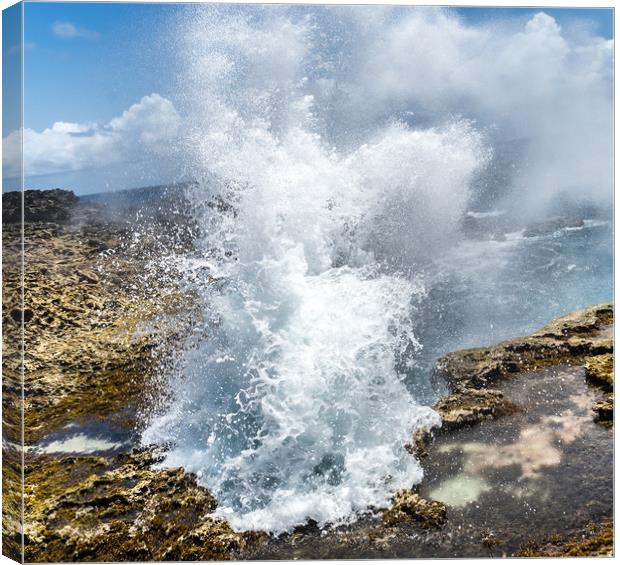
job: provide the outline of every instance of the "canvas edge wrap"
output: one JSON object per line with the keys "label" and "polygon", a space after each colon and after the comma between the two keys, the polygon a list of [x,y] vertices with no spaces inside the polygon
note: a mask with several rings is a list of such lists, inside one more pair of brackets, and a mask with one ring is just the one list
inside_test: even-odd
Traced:
{"label": "canvas edge wrap", "polygon": [[24,371],[24,241],[23,218],[23,50],[23,3],[19,2],[2,11],[3,42],[3,140],[11,133],[13,143],[3,143],[3,190],[21,190],[21,198],[16,209],[3,210],[2,237],[3,304],[2,359],[2,430],[3,434],[2,459],[2,555],[19,562],[24,561],[24,401],[23,385]]}

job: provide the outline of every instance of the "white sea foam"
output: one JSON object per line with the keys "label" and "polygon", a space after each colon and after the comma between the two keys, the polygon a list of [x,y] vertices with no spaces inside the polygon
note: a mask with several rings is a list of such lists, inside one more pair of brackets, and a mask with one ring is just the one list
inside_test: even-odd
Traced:
{"label": "white sea foam", "polygon": [[466,215],[477,219],[498,217],[506,214],[506,210],[492,210],[485,212],[467,211]]}
{"label": "white sea foam", "polygon": [[[488,155],[480,136],[469,122],[457,121],[439,128],[415,130],[395,121],[376,126],[357,147],[335,148],[324,140],[314,99],[304,79],[303,63],[311,49],[307,23],[271,18],[250,23],[239,15],[219,21],[207,18],[194,21],[188,44],[191,67],[186,84],[188,107],[197,118],[187,149],[190,166],[208,179],[190,192],[204,234],[199,243],[203,256],[187,266],[188,278],[203,300],[209,339],[189,339],[179,369],[168,381],[173,401],[158,412],[143,435],[142,442],[171,446],[162,465],[183,467],[194,472],[219,500],[217,513],[239,529],[257,528],[280,533],[311,518],[321,525],[346,522],[368,508],[385,506],[395,491],[421,481],[422,466],[404,447],[416,429],[441,424],[438,415],[418,402],[404,382],[420,347],[411,329],[416,308],[427,292],[412,267],[418,256],[438,251],[448,242],[466,208],[470,181]],[[220,282],[200,285],[196,276],[204,266]],[[204,205],[221,200],[235,208],[222,211]]]}

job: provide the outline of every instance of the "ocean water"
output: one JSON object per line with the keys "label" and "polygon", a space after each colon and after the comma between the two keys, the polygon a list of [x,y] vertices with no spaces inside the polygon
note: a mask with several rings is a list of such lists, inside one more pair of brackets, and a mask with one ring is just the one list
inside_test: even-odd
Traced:
{"label": "ocean water", "polygon": [[[562,229],[544,236],[524,238],[520,231],[509,234],[505,241],[463,241],[426,268],[426,283],[430,289],[421,315],[416,320],[414,331],[425,345],[420,362],[422,368],[419,386],[423,387],[428,383],[426,376],[438,357],[447,352],[472,347],[491,345],[505,339],[531,333],[556,318],[589,305],[613,301],[613,244],[612,221],[605,219],[585,219],[583,227]],[[428,387],[428,402],[434,399],[438,389]]]}
{"label": "ocean water", "polygon": [[[448,350],[489,343],[528,332],[575,308],[612,299],[611,224],[593,217],[582,229],[568,229],[537,238],[525,238],[516,230],[503,241],[470,241],[461,232],[461,222],[473,201],[481,201],[478,183],[494,160],[493,140],[474,121],[448,113],[434,124],[415,122],[386,103],[381,120],[377,112],[353,128],[347,111],[341,121],[319,88],[335,89],[339,76],[333,47],[321,43],[321,19],[273,11],[270,15],[213,10],[192,14],[182,32],[184,111],[193,117],[185,141],[186,167],[198,181],[186,190],[199,231],[196,254],[173,258],[202,305],[205,326],[188,338],[177,366],[165,379],[165,401],[155,409],[141,438],[145,445],[159,444],[167,448],[163,466],[184,466],[218,498],[217,513],[237,529],[258,529],[279,533],[312,520],[322,527],[349,522],[368,510],[386,506],[394,492],[421,482],[424,467],[404,448],[415,430],[441,424],[431,405],[443,391],[429,376],[435,359]],[[339,54],[354,61],[356,50],[349,45]],[[488,195],[501,193],[495,185]]]}

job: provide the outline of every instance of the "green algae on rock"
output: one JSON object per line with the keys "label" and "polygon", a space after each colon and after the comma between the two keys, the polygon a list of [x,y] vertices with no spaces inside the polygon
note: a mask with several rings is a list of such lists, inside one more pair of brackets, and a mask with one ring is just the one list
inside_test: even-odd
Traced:
{"label": "green algae on rock", "polygon": [[589,524],[585,527],[569,534],[557,534],[543,542],[534,544],[530,543],[514,554],[515,557],[562,557],[613,556],[614,544],[614,536],[613,521],[609,520],[599,523]]}

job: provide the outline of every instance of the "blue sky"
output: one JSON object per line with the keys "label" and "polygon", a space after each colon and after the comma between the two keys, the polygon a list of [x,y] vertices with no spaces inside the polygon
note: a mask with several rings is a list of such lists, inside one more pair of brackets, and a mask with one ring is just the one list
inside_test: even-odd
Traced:
{"label": "blue sky", "polygon": [[[154,92],[169,97],[174,94],[172,61],[166,60],[170,55],[158,41],[163,28],[177,17],[182,6],[163,4],[25,3],[25,126],[39,130],[58,120],[76,122],[109,120],[145,95]],[[569,26],[577,21],[589,21],[600,35],[612,38],[612,10],[544,9],[563,26]],[[488,9],[461,8],[456,11],[471,24],[496,20],[528,19],[540,9]],[[75,36],[57,34],[54,25],[60,23],[71,23],[76,29]]]}
{"label": "blue sky", "polygon": [[518,19],[525,21],[530,18],[536,13],[542,11],[551,16],[563,27],[580,26],[587,26],[594,33],[610,40],[613,36],[613,11],[609,8],[574,8],[568,9],[560,8],[460,8],[455,10],[468,22],[472,24],[478,24],[491,22],[495,20]]}
{"label": "blue sky", "polygon": [[[79,122],[108,120],[147,94],[157,92],[165,96],[172,93],[172,72],[166,65],[166,51],[158,42],[158,30],[179,13],[179,6],[160,4],[121,4],[27,3],[25,9],[25,42],[27,46],[25,61],[25,126],[40,129],[58,120]],[[63,33],[63,24],[68,25],[69,33]],[[45,95],[45,104],[41,103],[41,93]]]}
{"label": "blue sky", "polygon": [[[170,4],[77,3],[55,3],[25,2],[25,34],[24,127],[40,132],[58,122],[82,124],[106,124],[148,95],[154,93],[175,103],[178,99],[175,86],[178,82],[174,51],[166,42],[166,30],[176,23],[185,6]],[[565,29],[587,29],[591,34],[612,38],[612,9],[543,9]],[[524,24],[541,9],[490,8],[458,8],[455,12],[469,25]],[[12,59],[7,52],[16,36],[6,33],[3,48],[5,60]],[[4,138],[16,120],[6,119],[3,134]],[[66,178],[74,183],[75,172]],[[70,135],[82,135],[81,130]]]}
{"label": "blue sky", "polygon": [[21,41],[21,5],[15,5],[2,12],[3,22],[3,36],[2,40],[3,58],[3,137],[19,126],[21,107],[21,89],[15,85],[21,84],[21,67],[20,63]]}

